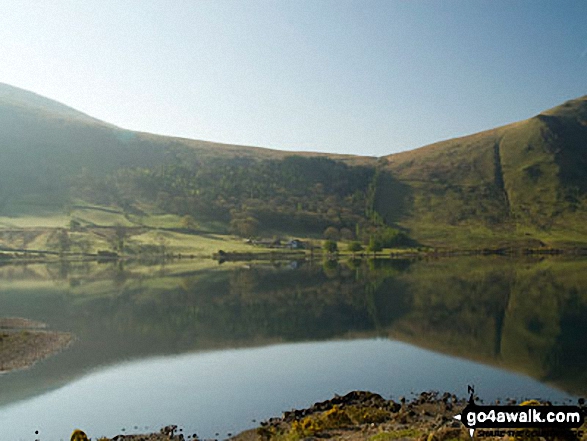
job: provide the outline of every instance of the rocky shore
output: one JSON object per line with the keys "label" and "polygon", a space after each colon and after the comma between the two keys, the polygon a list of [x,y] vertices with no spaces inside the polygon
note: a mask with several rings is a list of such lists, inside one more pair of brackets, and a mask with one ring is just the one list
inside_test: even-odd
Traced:
{"label": "rocky shore", "polygon": [[22,318],[0,318],[0,373],[4,373],[10,371],[18,369],[23,369],[31,366],[38,361],[48,357],[66,348],[73,341],[73,336],[68,333],[48,331],[43,323],[36,322]]}
{"label": "rocky shore", "polygon": [[[468,430],[453,417],[461,412],[466,405],[466,400],[457,398],[453,393],[424,392],[410,400],[400,396],[397,400],[389,400],[370,392],[355,391],[343,396],[336,396],[330,400],[317,403],[306,409],[293,410],[262,423],[258,428],[249,430],[230,438],[230,441],[315,441],[325,439],[353,441],[363,440],[370,441],[443,441],[471,440]],[[184,434],[175,426],[167,426],[159,434],[139,435],[120,435],[111,439],[104,439],[99,441],[183,441],[200,439],[195,435]],[[587,440],[587,426],[583,425],[583,435],[578,432],[570,432],[553,437],[548,440],[567,441]],[[546,438],[535,438],[484,436],[476,432],[473,439],[498,440],[510,440],[529,439],[538,441]],[[516,405],[515,400],[503,404]]]}

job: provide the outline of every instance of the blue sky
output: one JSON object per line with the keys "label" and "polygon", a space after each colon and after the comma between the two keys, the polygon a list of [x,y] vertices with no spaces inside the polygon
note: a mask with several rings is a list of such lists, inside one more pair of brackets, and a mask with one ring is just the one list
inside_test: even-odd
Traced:
{"label": "blue sky", "polygon": [[380,155],[406,150],[444,139],[465,135],[525,118],[570,99],[587,94],[587,1],[464,1],[241,0],[165,1],[145,0],[53,1],[1,0],[0,5],[0,82],[28,89],[125,128],[198,139],[285,149]]}

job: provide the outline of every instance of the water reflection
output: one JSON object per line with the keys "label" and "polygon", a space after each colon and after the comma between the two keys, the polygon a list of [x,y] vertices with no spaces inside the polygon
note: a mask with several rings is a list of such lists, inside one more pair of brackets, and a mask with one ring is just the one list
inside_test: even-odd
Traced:
{"label": "water reflection", "polygon": [[401,261],[305,263],[243,266],[226,264],[215,268],[199,268],[193,263],[149,266],[87,263],[82,264],[11,266],[0,268],[0,311],[3,316],[19,316],[46,322],[53,329],[73,332],[79,340],[70,349],[26,371],[0,376],[0,404],[9,403],[67,383],[91,370],[133,359],[206,350],[259,346],[281,342],[382,337],[388,337],[445,353],[523,373],[577,395],[587,393],[587,353],[583,346],[587,336],[587,274],[585,261],[553,259],[537,260],[516,260],[501,258],[453,258],[442,260],[409,262]]}
{"label": "water reflection", "polygon": [[376,391],[387,397],[411,396],[409,392],[439,388],[465,393],[465,384],[476,384],[485,399],[509,396],[548,397],[555,401],[565,399],[564,395],[526,377],[483,365],[425,350],[403,343],[386,339],[355,340],[281,344],[257,348],[204,352],[153,358],[115,365],[83,377],[49,393],[0,409],[0,439],[31,441],[36,438],[23,436],[39,431],[43,440],[60,440],[75,427],[82,427],[95,439],[103,434],[112,437],[122,432],[157,429],[171,423],[180,425],[186,433],[196,433],[204,439],[219,438],[256,426],[253,420],[261,421],[295,407],[302,408],[319,401],[357,389]]}

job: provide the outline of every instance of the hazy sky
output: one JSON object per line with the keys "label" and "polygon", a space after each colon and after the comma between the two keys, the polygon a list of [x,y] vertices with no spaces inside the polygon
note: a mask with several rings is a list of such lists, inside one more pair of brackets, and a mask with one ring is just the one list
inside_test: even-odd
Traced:
{"label": "hazy sky", "polygon": [[587,94],[587,1],[455,0],[436,1],[254,0],[141,0],[51,1],[1,0],[0,5],[0,82],[28,89],[125,128],[184,137],[284,149],[382,155],[524,119],[564,101]]}

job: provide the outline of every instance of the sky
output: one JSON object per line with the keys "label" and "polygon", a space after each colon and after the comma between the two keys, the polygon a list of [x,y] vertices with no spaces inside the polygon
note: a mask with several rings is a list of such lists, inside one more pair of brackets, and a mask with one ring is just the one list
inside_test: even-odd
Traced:
{"label": "sky", "polygon": [[425,1],[413,0],[124,0],[36,0],[1,0],[0,5],[0,82],[36,92],[123,128],[188,138],[299,151],[303,150],[381,156],[472,133],[527,118],[567,100],[587,94],[587,1],[467,0]]}

